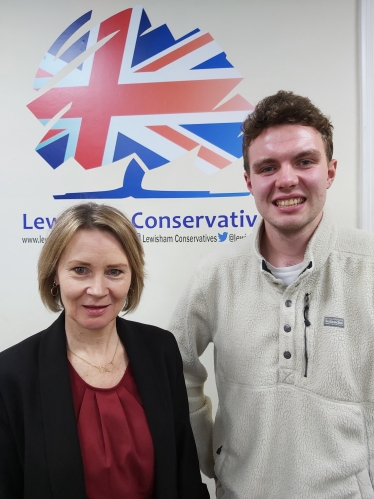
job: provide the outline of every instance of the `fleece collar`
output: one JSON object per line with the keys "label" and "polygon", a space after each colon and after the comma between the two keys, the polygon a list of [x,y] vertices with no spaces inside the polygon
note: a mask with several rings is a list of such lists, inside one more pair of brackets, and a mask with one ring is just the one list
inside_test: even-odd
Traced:
{"label": "fleece collar", "polygon": [[[324,266],[336,243],[338,232],[335,224],[329,214],[324,211],[322,218],[317,228],[311,238],[307,246],[303,261],[305,271],[310,270],[317,271]],[[264,222],[262,218],[259,218],[253,233],[253,245],[254,252],[260,264],[262,270],[267,270],[266,263],[260,252],[260,243],[264,228]]]}

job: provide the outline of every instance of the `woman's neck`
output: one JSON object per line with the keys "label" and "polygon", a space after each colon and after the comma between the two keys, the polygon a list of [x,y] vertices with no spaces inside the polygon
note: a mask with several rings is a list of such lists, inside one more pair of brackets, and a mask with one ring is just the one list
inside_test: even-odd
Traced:
{"label": "woman's neck", "polygon": [[77,353],[81,352],[91,356],[99,357],[106,356],[108,352],[112,352],[113,348],[117,344],[118,338],[115,320],[108,324],[105,328],[96,330],[92,329],[89,330],[82,327],[74,321],[66,317],[65,322],[65,327],[67,342],[67,346],[72,352]]}

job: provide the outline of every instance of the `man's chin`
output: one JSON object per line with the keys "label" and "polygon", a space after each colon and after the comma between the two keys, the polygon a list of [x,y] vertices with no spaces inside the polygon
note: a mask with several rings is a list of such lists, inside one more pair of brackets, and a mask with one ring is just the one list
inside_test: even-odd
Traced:
{"label": "man's chin", "polygon": [[313,232],[318,224],[321,218],[322,212],[315,217],[307,217],[309,218],[293,216],[282,217],[282,219],[276,218],[264,218],[265,222],[265,225],[285,235],[293,235],[304,232],[310,228]]}

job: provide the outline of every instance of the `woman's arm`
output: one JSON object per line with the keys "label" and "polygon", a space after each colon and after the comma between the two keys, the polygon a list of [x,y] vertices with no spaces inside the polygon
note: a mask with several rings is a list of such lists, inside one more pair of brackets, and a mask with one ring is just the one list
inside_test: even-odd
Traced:
{"label": "woman's arm", "polygon": [[201,476],[199,468],[199,463],[194,439],[190,423],[189,414],[189,409],[186,388],[183,373],[183,366],[179,350],[176,341],[174,341],[175,357],[175,381],[173,397],[174,411],[174,419],[177,450],[177,455],[178,491],[180,499],[209,499],[209,493],[206,486],[201,480]]}
{"label": "woman's arm", "polygon": [[17,451],[16,445],[10,426],[9,421],[2,395],[0,394],[0,499],[23,499],[23,474],[21,465]]}

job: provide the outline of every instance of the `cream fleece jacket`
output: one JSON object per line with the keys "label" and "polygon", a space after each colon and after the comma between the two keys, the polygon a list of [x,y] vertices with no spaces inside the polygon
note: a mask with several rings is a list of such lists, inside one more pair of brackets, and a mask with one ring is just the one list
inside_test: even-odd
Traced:
{"label": "cream fleece jacket", "polygon": [[[294,283],[286,287],[271,274],[259,252],[262,223],[258,224],[252,236],[241,242],[228,245],[221,251],[209,256],[198,267],[174,314],[171,329],[177,338],[183,359],[190,404],[190,414],[202,471],[208,476],[216,475],[219,482],[216,496],[221,499],[374,499],[374,235],[360,230],[340,228],[325,214],[307,247],[303,271]],[[203,388],[207,373],[199,358],[210,342],[214,343],[215,374],[219,400],[218,411],[213,425],[209,399],[204,395]]]}

